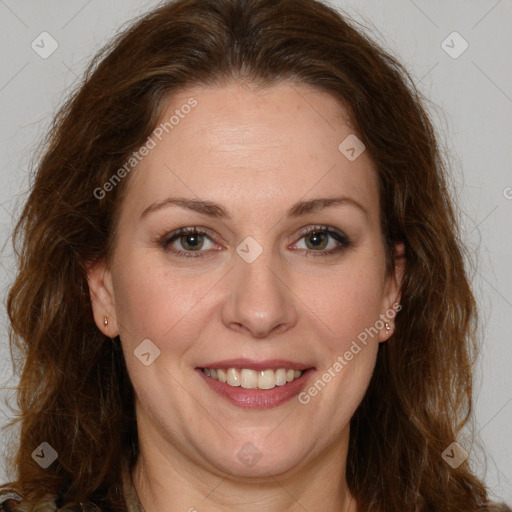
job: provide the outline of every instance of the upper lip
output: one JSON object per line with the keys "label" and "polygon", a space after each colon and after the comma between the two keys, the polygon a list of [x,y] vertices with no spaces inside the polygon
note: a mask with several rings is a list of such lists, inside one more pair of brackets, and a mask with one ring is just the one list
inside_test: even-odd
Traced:
{"label": "upper lip", "polygon": [[238,358],[236,359],[232,359],[213,362],[198,366],[198,368],[227,369],[231,368],[244,369],[250,369],[258,371],[261,371],[269,369],[277,369],[281,368],[299,370],[306,370],[313,367],[312,366],[299,362],[282,359],[271,359],[259,361],[245,358]]}

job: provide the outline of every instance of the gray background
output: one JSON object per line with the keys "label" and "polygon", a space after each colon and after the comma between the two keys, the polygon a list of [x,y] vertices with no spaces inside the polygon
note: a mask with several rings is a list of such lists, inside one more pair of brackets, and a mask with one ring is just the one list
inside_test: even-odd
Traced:
{"label": "gray background", "polygon": [[[454,190],[461,209],[465,241],[478,263],[473,281],[481,313],[482,354],[476,371],[474,420],[477,443],[488,453],[485,460],[477,447],[464,445],[481,476],[485,478],[493,494],[512,504],[512,336],[512,247],[510,226],[512,218],[512,70],[509,62],[512,51],[512,0],[362,0],[330,1],[364,24],[372,36],[405,64],[421,90],[430,100],[429,108],[451,164]],[[52,114],[76,83],[92,55],[125,23],[156,5],[157,1],[113,0],[0,0],[1,69],[0,74],[0,250],[0,287],[3,300],[13,278],[14,262],[8,237],[30,184],[29,168],[38,142],[47,130]],[[13,392],[4,388],[15,385],[8,346],[6,313],[3,307],[0,313],[0,348],[1,398],[13,401]],[[456,59],[448,55],[440,44],[455,30],[469,43],[469,48]],[[58,42],[58,49],[44,60],[30,46],[44,30]],[[446,39],[452,53],[460,51],[463,43],[457,36]],[[13,414],[3,406],[0,427]],[[0,435],[0,450],[10,442],[5,432]],[[0,483],[12,477],[5,472],[2,458]]]}

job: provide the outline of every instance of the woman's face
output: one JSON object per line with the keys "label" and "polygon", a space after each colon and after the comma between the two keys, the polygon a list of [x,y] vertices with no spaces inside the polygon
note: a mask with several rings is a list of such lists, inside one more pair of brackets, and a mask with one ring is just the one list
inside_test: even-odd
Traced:
{"label": "woman's face", "polygon": [[[252,477],[290,472],[322,460],[326,472],[333,453],[338,464],[346,454],[350,420],[368,387],[379,344],[391,335],[398,291],[394,279],[386,274],[384,246],[380,229],[377,177],[374,164],[355,140],[344,109],[329,95],[306,86],[283,83],[263,91],[232,83],[218,88],[190,88],[173,97],[161,119],[164,127],[156,130],[129,182],[121,209],[114,253],[110,266],[98,262],[88,274],[97,324],[107,336],[120,335],[128,369],[136,394],[137,420],[142,445],[149,443],[168,459],[211,471]],[[179,229],[196,227],[200,233],[177,233]]]}

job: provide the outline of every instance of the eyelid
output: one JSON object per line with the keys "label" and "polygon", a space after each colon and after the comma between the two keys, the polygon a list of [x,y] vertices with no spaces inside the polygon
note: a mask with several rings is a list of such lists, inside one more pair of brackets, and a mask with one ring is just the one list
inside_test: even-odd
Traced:
{"label": "eyelid", "polygon": [[[295,242],[291,245],[296,245],[303,238],[309,234],[315,232],[324,232],[336,241],[338,246],[333,249],[325,250],[298,249],[307,255],[322,256],[326,257],[340,252],[352,245],[350,238],[342,231],[336,228],[326,225],[310,225],[297,232],[294,236]],[[198,257],[204,257],[210,255],[212,250],[185,251],[171,248],[171,244],[182,236],[189,234],[196,234],[205,236],[210,239],[212,243],[215,243],[215,236],[210,235],[211,229],[195,226],[188,226],[179,228],[171,232],[157,238],[158,243],[168,252],[173,253],[179,257],[193,258]]]}
{"label": "eyelid", "polygon": [[328,233],[334,233],[347,240],[349,240],[348,236],[341,230],[328,225],[310,225],[298,231],[298,233],[293,237],[302,237],[312,232],[319,231],[324,231]]}
{"label": "eyelid", "polygon": [[297,244],[306,236],[312,233],[319,232],[323,232],[332,238],[337,242],[338,246],[333,249],[327,250],[322,250],[300,249],[307,254],[311,254],[315,256],[327,256],[336,254],[351,246],[352,246],[352,241],[344,232],[337,228],[326,225],[312,225],[302,229],[293,237],[298,239],[293,245]]}
{"label": "eyelid", "polygon": [[196,234],[205,236],[215,243],[214,237],[210,234],[211,232],[209,229],[195,226],[185,226],[187,227],[182,227],[167,233],[157,238],[158,243],[168,252],[178,255],[190,255],[184,257],[202,257],[206,255],[206,253],[212,251],[186,251],[170,248],[172,243],[178,240],[183,236],[190,234]]}

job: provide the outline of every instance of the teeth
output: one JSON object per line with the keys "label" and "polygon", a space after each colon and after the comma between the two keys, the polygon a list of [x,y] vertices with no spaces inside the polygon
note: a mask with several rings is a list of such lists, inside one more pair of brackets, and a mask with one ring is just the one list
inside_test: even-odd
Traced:
{"label": "teeth", "polygon": [[264,371],[260,371],[258,375],[258,388],[263,389],[271,389],[276,386],[275,379],[275,374],[273,370],[266,370]]}
{"label": "teeth", "polygon": [[275,373],[275,383],[277,386],[281,386],[287,383],[286,374],[286,370],[282,368],[278,369]]}
{"label": "teeth", "polygon": [[247,369],[242,369],[240,373],[241,375],[241,387],[245,389],[253,389],[257,388],[259,383],[258,374],[255,370]]}
{"label": "teeth", "polygon": [[241,385],[241,380],[240,373],[234,368],[230,368],[227,372],[227,383],[231,386],[236,387]]}
{"label": "teeth", "polygon": [[233,387],[241,387],[245,389],[263,389],[265,390],[272,389],[277,386],[282,386],[298,378],[302,375],[303,371],[290,369],[280,368],[275,371],[271,369],[259,371],[248,369],[238,369],[234,368],[224,369],[220,369],[204,368],[202,371],[207,375],[214,379],[227,384]]}

